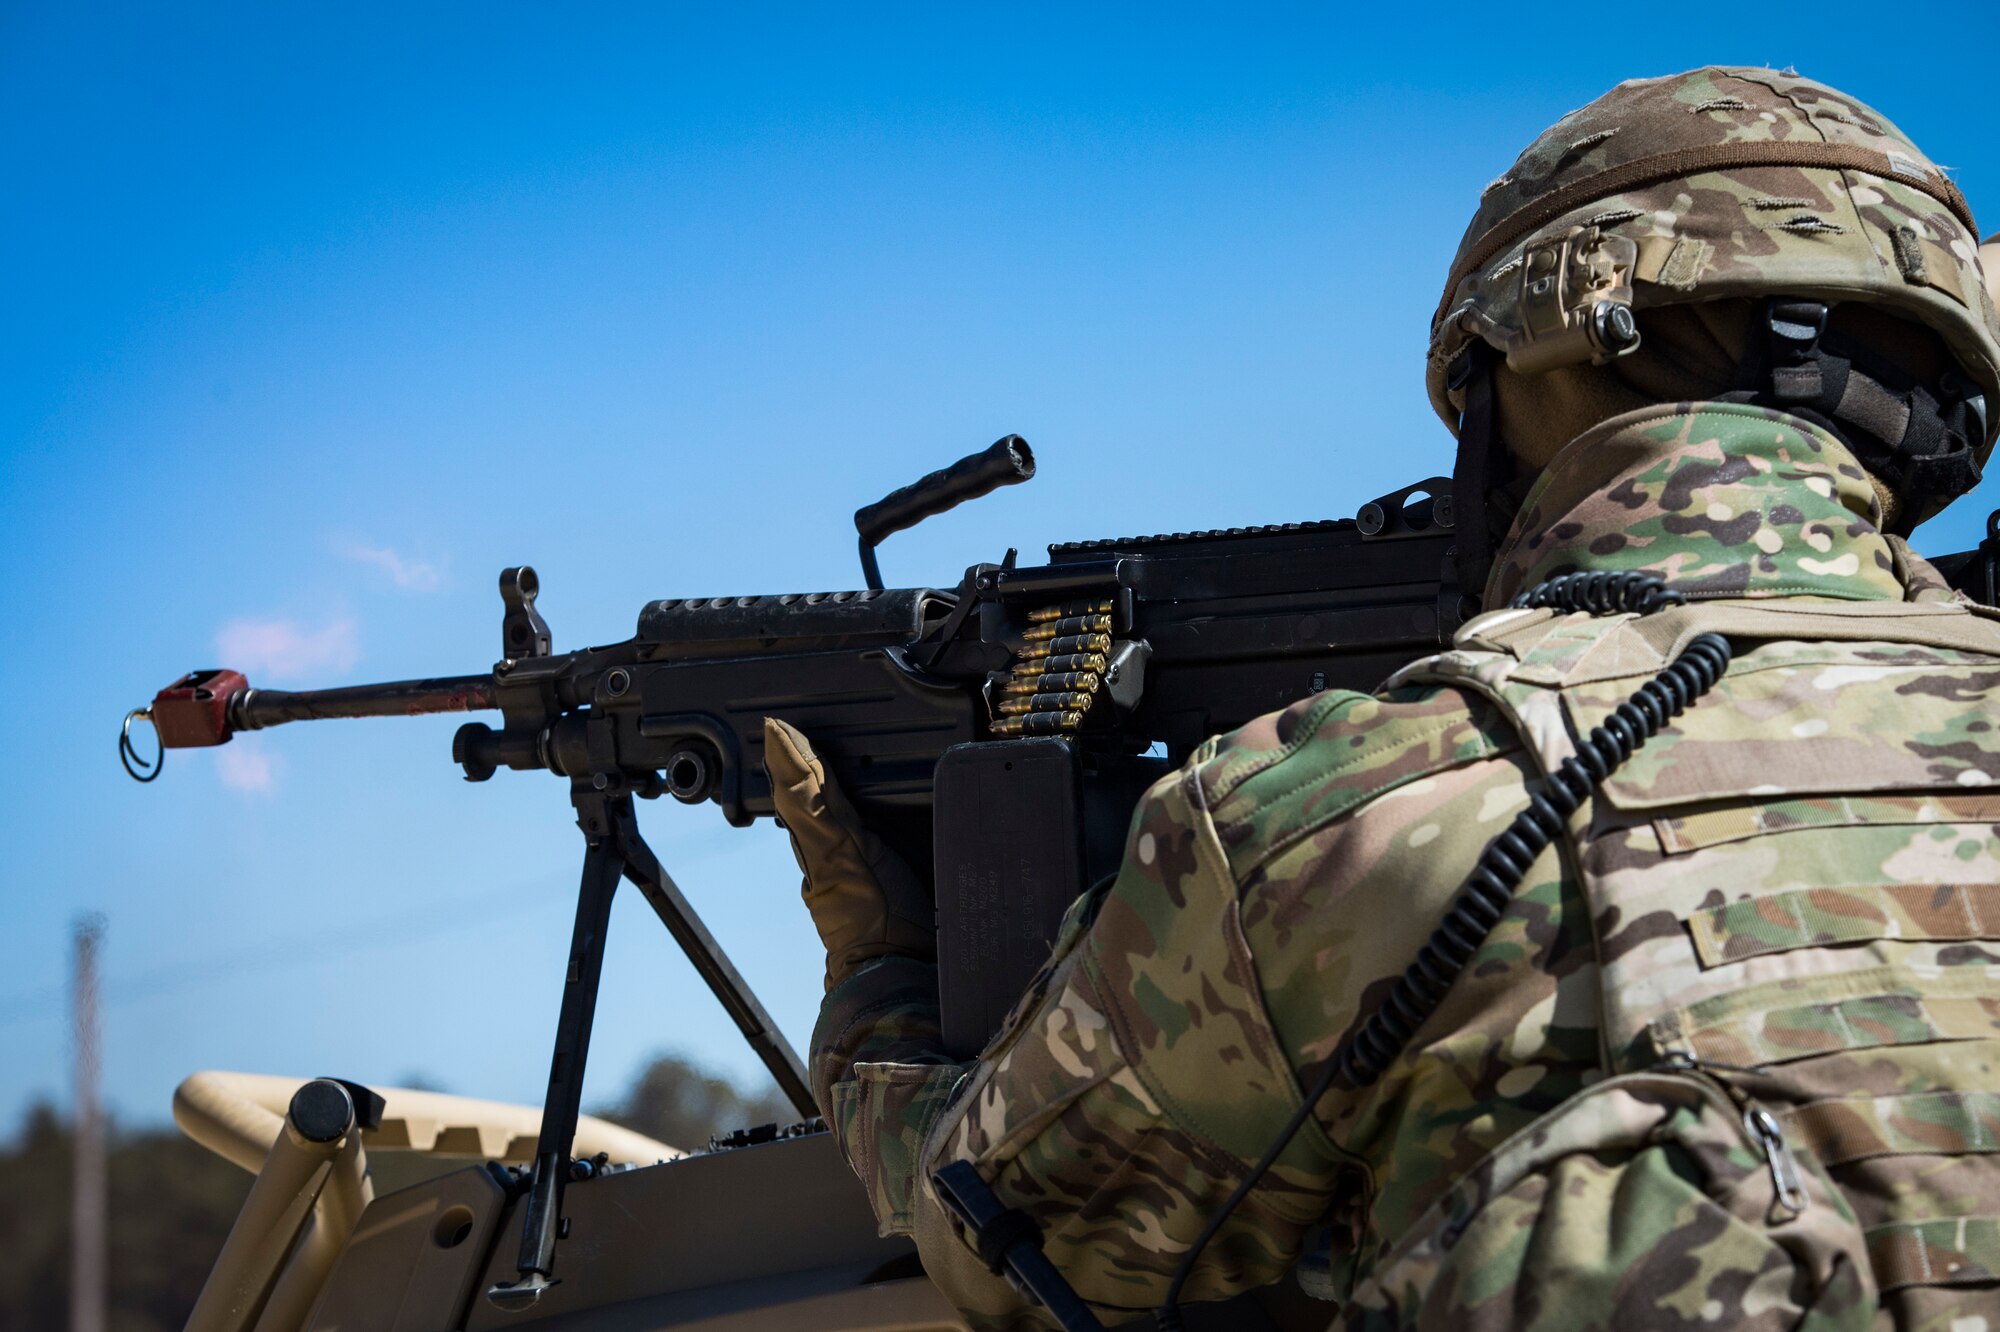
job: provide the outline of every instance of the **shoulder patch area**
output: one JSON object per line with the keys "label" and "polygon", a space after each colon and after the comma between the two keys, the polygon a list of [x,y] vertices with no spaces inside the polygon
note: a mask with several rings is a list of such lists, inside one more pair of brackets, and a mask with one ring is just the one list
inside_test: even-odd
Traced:
{"label": "shoulder patch area", "polygon": [[1391,791],[1432,774],[1520,749],[1520,737],[1484,699],[1457,689],[1427,685],[1397,688],[1376,696],[1342,691],[1324,693],[1252,722],[1217,741],[1199,757],[1192,782],[1237,873],[1279,847]]}

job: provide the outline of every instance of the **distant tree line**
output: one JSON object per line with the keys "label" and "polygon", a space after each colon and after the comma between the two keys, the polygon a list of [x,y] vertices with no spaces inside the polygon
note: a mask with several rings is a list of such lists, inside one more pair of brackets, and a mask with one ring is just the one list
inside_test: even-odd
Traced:
{"label": "distant tree line", "polygon": [[[252,1176],[189,1141],[173,1128],[114,1129],[109,1146],[109,1332],[179,1332],[249,1188]],[[0,1266],[0,1329],[57,1332],[68,1326],[69,1234],[72,1137],[69,1124],[46,1103],[29,1108],[11,1141],[0,1145],[0,1249],[10,1260]],[[646,1066],[618,1102],[592,1112],[677,1147],[700,1148],[714,1135],[750,1125],[796,1119],[774,1086],[753,1093],[676,1056],[662,1056]],[[463,1164],[384,1151],[370,1157],[378,1195]]]}

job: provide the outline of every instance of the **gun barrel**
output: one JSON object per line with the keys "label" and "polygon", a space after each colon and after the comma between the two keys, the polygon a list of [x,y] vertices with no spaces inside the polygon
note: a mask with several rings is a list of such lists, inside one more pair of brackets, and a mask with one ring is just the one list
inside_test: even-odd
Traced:
{"label": "gun barrel", "polygon": [[391,682],[307,691],[284,691],[248,688],[235,696],[228,711],[231,730],[253,730],[301,720],[412,715],[497,709],[493,679],[489,674]]}

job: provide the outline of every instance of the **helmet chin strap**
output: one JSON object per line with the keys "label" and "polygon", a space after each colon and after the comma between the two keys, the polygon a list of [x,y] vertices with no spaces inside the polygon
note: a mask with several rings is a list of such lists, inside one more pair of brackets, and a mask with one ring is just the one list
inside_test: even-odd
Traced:
{"label": "helmet chin strap", "polygon": [[1761,316],[1763,337],[1751,337],[1734,391],[1721,395],[1721,400],[1751,403],[1802,417],[1834,433],[1897,499],[1895,520],[1886,525],[1893,535],[1906,536],[1922,520],[1974,487],[1981,477],[1979,450],[1987,434],[1987,403],[1962,375],[1949,371],[1934,384],[1921,384],[1860,344],[1827,333],[1828,306],[1822,302],[1776,296],[1765,302]]}
{"label": "helmet chin strap", "polygon": [[1499,538],[1505,534],[1492,531],[1490,496],[1507,478],[1511,470],[1497,430],[1493,378],[1496,351],[1482,339],[1472,338],[1448,369],[1447,388],[1463,394],[1453,481],[1457,539],[1453,554],[1461,595],[1477,603],[1481,602]]}

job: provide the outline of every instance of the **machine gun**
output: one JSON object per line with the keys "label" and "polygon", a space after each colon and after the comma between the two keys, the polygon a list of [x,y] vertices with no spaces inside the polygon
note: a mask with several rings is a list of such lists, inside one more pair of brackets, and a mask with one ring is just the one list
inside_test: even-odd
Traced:
{"label": "machine gun", "polygon": [[[874,549],[886,536],[1035,471],[1028,443],[1013,435],[856,513],[865,589],[846,592],[656,600],[643,606],[634,637],[614,645],[555,654],[531,567],[502,571],[502,656],[487,674],[299,692],[255,689],[233,670],[195,671],[128,716],[120,753],[135,778],[156,778],[164,749],[222,744],[237,732],[311,719],[497,709],[502,724],[466,723],[452,750],[468,781],[486,781],[503,767],[564,776],[587,847],[544,1113],[524,1207],[516,1278],[487,1291],[502,1308],[531,1305],[550,1284],[611,899],[621,876],[639,887],[803,1118],[816,1113],[802,1064],[639,834],[634,798],[713,802],[737,826],[774,812],[761,754],[764,717],[779,716],[807,733],[864,818],[915,867],[933,869],[943,1026],[952,1054],[976,1055],[1042,960],[1068,903],[1115,867],[1137,797],[1207,738],[1325,688],[1371,689],[1400,665],[1443,646],[1474,607],[1454,582],[1450,482],[1432,477],[1363,505],[1352,519],[1054,544],[1044,565],[1022,566],[1015,555],[970,567],[955,588],[883,588]],[[1952,581],[1990,602],[2000,561],[2000,527],[1976,551],[1938,561]],[[130,739],[135,719],[156,727],[162,755],[143,760]]]}

